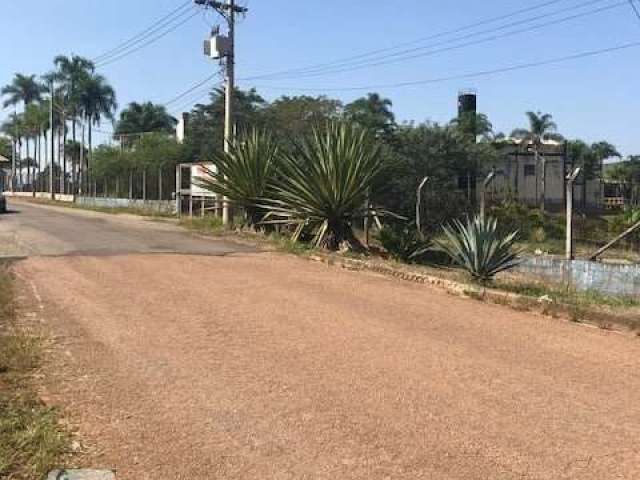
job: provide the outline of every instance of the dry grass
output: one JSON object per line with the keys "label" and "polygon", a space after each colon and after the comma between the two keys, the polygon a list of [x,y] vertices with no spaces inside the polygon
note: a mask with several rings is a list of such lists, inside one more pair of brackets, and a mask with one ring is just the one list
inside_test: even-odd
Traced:
{"label": "dry grass", "polygon": [[0,478],[11,480],[23,480],[41,478],[57,464],[67,450],[69,436],[59,427],[57,411],[43,404],[38,398],[32,378],[34,371],[39,367],[41,359],[41,345],[39,339],[29,335],[16,325],[13,297],[13,282],[6,264],[0,264]]}

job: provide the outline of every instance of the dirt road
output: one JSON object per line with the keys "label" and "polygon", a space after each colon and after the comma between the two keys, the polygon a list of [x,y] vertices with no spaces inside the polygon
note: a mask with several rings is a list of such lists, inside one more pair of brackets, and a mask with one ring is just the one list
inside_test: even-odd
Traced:
{"label": "dirt road", "polygon": [[[48,380],[48,397],[68,408],[83,440],[97,449],[92,459],[99,466],[116,468],[120,479],[515,479],[640,479],[640,339],[453,297],[437,290],[362,273],[344,271],[289,256],[270,253],[238,252],[225,255],[148,254],[123,251],[107,255],[81,254],[30,257],[17,263],[16,270],[43,305],[42,317],[56,340],[56,371]],[[64,212],[65,222],[82,222],[76,212]]]}

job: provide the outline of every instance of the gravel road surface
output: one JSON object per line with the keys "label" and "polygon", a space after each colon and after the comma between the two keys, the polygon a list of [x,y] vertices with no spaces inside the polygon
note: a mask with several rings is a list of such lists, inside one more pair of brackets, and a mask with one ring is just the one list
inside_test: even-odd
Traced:
{"label": "gravel road surface", "polygon": [[259,252],[213,240],[200,239],[167,224],[74,211],[13,204],[19,212],[0,218],[0,238],[16,238],[27,258],[16,263],[15,270],[24,283],[23,300],[37,310],[55,342],[44,396],[65,408],[89,452],[93,467],[116,468],[119,480],[193,479],[498,479],[593,480],[640,479],[640,339],[447,295],[442,291],[361,272],[350,272],[282,254]]}

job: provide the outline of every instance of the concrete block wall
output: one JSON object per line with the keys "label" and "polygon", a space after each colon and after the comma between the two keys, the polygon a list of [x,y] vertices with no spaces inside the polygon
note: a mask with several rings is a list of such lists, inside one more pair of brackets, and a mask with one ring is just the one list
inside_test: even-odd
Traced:
{"label": "concrete block wall", "polygon": [[148,200],[102,197],[90,197],[78,196],[74,199],[76,204],[92,207],[109,208],[137,208],[145,210],[168,214],[176,214],[176,203],[172,200]]}
{"label": "concrete block wall", "polygon": [[526,258],[522,264],[516,268],[516,272],[528,276],[556,283],[567,284],[576,289],[582,291],[595,290],[605,294],[640,297],[640,264],[610,264],[580,260],[575,260],[571,262],[555,257],[541,256]]}

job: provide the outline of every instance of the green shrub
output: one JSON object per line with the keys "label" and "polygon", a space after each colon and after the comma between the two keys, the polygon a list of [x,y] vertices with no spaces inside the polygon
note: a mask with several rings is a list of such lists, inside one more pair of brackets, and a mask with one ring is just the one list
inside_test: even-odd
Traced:
{"label": "green shrub", "polygon": [[410,263],[414,262],[426,254],[431,244],[431,240],[421,237],[419,233],[413,224],[407,225],[385,225],[382,230],[378,233],[377,238],[382,246],[389,254],[393,258],[401,262]]}
{"label": "green shrub", "polygon": [[505,235],[517,230],[522,238],[528,239],[533,242],[542,243],[551,239],[564,239],[565,233],[565,226],[563,218],[544,214],[538,209],[533,209],[520,202],[508,199],[497,205],[492,206],[489,210],[489,215],[498,221],[498,231]]}
{"label": "green shrub", "polygon": [[355,124],[338,122],[328,124],[325,128],[317,128],[308,136],[296,143],[294,151],[282,153],[278,177],[271,198],[265,199],[265,207],[269,212],[269,221],[297,227],[293,237],[296,241],[305,230],[312,232],[314,245],[336,251],[346,241],[352,249],[363,248],[353,232],[352,226],[355,219],[365,215],[365,205],[374,179],[382,170],[383,160],[380,154],[380,146],[373,134]]}
{"label": "green shrub", "polygon": [[513,268],[519,264],[518,253],[513,248],[518,232],[515,231],[505,235],[499,232],[497,219],[488,218],[483,219],[477,215],[474,219],[467,219],[466,223],[455,220],[451,226],[443,226],[443,231],[447,240],[439,240],[436,244],[438,249],[448,254],[455,263],[467,271],[473,279],[483,283],[489,281],[498,273]]}

